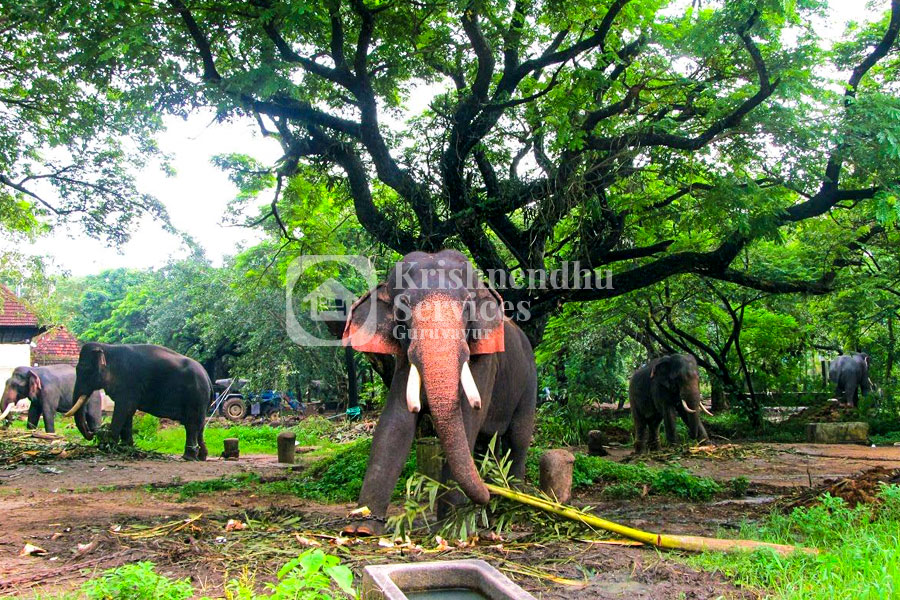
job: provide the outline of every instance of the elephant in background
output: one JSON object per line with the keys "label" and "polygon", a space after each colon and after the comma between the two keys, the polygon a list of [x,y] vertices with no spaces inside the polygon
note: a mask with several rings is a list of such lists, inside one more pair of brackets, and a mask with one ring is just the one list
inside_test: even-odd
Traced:
{"label": "elephant in background", "polygon": [[186,430],[185,460],[205,460],[208,454],[203,435],[208,408],[213,398],[212,385],[208,374],[198,362],[162,346],[143,344],[114,344],[88,343],[82,347],[76,369],[76,379],[72,396],[78,399],[67,415],[75,415],[76,423],[86,418],[85,400],[96,390],[103,389],[115,403],[110,430],[110,441],[133,445],[132,426],[133,416],[137,410],[159,417],[180,421]]}
{"label": "elephant in background", "polygon": [[[6,383],[0,404],[0,421],[7,417],[15,404],[22,398],[29,398],[31,403],[28,411],[27,426],[30,430],[36,428],[41,417],[43,417],[45,432],[55,433],[54,419],[57,412],[65,413],[73,407],[72,395],[76,378],[76,368],[70,365],[59,364],[39,367],[20,366],[15,369]],[[76,425],[84,438],[91,439],[100,426],[101,420],[101,398],[99,392],[93,392],[87,402],[83,421],[76,420]]]}
{"label": "elephant in background", "polygon": [[342,342],[364,353],[394,356],[394,371],[384,410],[378,420],[358,505],[369,509],[370,515],[349,525],[343,532],[356,535],[380,534],[390,499],[414,440],[417,424],[423,414],[430,413],[446,459],[441,479],[454,479],[471,501],[484,505],[491,497],[473,462],[473,451],[486,445],[495,434],[511,458],[511,476],[525,478],[526,459],[533,433],[537,392],[536,365],[531,345],[521,329],[504,316],[503,299],[483,282],[465,256],[455,250],[444,250],[435,254],[412,252],[395,265],[385,281],[356,301],[349,311]]}
{"label": "elephant in background", "polygon": [[685,354],[676,354],[653,359],[635,371],[629,382],[629,398],[635,429],[635,453],[639,454],[648,449],[659,450],[659,426],[661,422],[665,425],[666,438],[669,446],[677,442],[675,415],[679,416],[687,426],[691,438],[699,442],[708,441],[708,435],[699,417],[699,411],[711,414],[702,404],[699,388],[699,374],[695,357]]}
{"label": "elephant in background", "polygon": [[829,369],[829,380],[836,385],[835,395],[845,404],[857,407],[859,400],[859,390],[861,389],[863,394],[869,394],[872,389],[872,383],[869,378],[870,358],[866,353],[853,353],[846,355],[840,355],[831,362]]}

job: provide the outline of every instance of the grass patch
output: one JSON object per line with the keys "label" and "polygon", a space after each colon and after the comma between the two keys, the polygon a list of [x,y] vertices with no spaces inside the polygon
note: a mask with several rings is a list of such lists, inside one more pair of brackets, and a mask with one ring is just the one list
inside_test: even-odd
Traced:
{"label": "grass patch", "polygon": [[723,490],[722,486],[712,479],[694,475],[682,467],[651,468],[643,464],[623,464],[579,453],[576,457],[573,473],[573,488],[585,487],[599,483],[606,483],[616,486],[611,493],[618,497],[630,497],[634,490],[642,491],[643,486],[647,486],[649,494],[671,495],[693,501],[707,501]]}
{"label": "grass patch", "polygon": [[[256,494],[289,494],[324,503],[336,503],[351,502],[358,499],[369,458],[371,439],[361,439],[341,446],[336,446],[330,450],[330,455],[320,460],[301,473],[287,478],[273,481],[263,481],[256,473],[244,473],[207,480],[191,482],[175,486],[153,487],[150,491],[177,494],[177,500],[187,500],[198,495],[238,489],[251,490]],[[415,453],[411,452],[397,485],[394,497],[401,497],[404,492],[407,478],[413,474],[416,468]]]}
{"label": "grass patch", "polygon": [[[240,439],[240,450],[242,454],[277,454],[277,435],[286,429],[267,425],[255,426],[237,425],[226,427],[211,425],[205,429],[204,436],[210,456],[218,456],[223,450],[223,439],[234,437]],[[159,429],[151,435],[144,433],[141,437],[135,436],[136,445],[142,449],[171,454],[180,454],[184,451],[185,437],[185,429],[181,426]],[[313,445],[325,448],[338,446],[326,437],[334,426],[322,417],[310,417],[294,427],[286,428],[296,433],[298,445]]]}
{"label": "grass patch", "polygon": [[179,485],[162,487],[150,486],[149,491],[154,492],[177,492],[177,499],[181,501],[187,500],[201,494],[211,493],[237,489],[243,489],[253,487],[260,484],[260,476],[255,473],[239,473],[241,474],[229,475],[214,479],[199,481],[194,481]]}
{"label": "grass patch", "polygon": [[684,558],[690,565],[712,571],[720,571],[740,584],[766,590],[768,597],[783,600],[822,600],[836,598],[872,599],[896,598],[900,593],[900,486],[884,485],[878,495],[882,501],[880,506],[862,504],[850,509],[842,499],[824,496],[821,505],[796,509],[789,515],[774,513],[760,524],[744,524],[738,537],[785,544],[800,544],[824,550],[818,557],[799,554],[780,558],[770,550],[762,549],[750,554],[732,554],[706,553]]}
{"label": "grass patch", "polygon": [[[212,424],[204,430],[204,436],[210,456],[219,456],[223,450],[223,442],[225,438],[235,437],[239,439],[241,452],[247,454],[277,454],[277,434],[288,429],[296,433],[298,444],[306,446],[320,446],[324,450],[340,446],[326,437],[336,428],[334,424],[323,417],[312,416],[289,428],[280,428],[267,425],[256,426],[242,425],[231,425],[223,428],[217,424]],[[163,428],[159,428],[159,419],[148,414],[138,414],[133,421],[133,433],[136,447],[141,450],[180,455],[184,452],[185,438],[185,428],[179,424]],[[91,444],[81,436],[74,423],[74,419],[56,415],[56,432],[70,441]],[[25,419],[13,421],[12,428],[25,430]],[[103,424],[108,424],[110,420],[107,416]],[[44,431],[41,423],[39,430]]]}
{"label": "grass patch", "polygon": [[[289,493],[301,497],[325,503],[334,503],[351,502],[358,499],[369,458],[371,439],[361,439],[345,445],[330,456],[319,461],[297,477],[285,480],[266,483],[260,486],[260,493]],[[405,482],[416,470],[415,452],[411,452],[402,472],[395,490],[395,498],[405,493]]]}

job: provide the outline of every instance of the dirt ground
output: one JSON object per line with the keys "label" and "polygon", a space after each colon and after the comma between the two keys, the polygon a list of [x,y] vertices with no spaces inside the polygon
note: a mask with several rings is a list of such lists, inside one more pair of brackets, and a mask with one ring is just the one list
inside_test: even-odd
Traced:
{"label": "dirt ground", "polygon": [[[187,463],[177,459],[126,461],[102,457],[56,461],[42,465],[28,465],[0,470],[0,513],[4,514],[0,539],[0,595],[31,597],[35,592],[72,589],[98,571],[129,562],[151,559],[162,573],[191,578],[195,588],[210,596],[220,595],[225,580],[240,576],[246,566],[264,582],[278,566],[312,543],[330,544],[327,535],[338,532],[351,505],[320,505],[289,496],[260,496],[237,490],[205,494],[181,503],[173,494],[152,492],[147,488],[217,478],[227,474],[253,472],[271,480],[288,475],[272,456],[246,456],[235,462],[212,459],[204,463]],[[583,599],[757,598],[758,591],[738,589],[722,576],[695,571],[652,550],[575,541],[538,545],[486,543],[476,548],[429,549],[387,548],[372,539],[354,547],[345,560],[358,573],[365,564],[406,560],[429,560],[478,557],[490,561],[539,598]],[[576,504],[589,504],[605,517],[644,529],[669,533],[714,535],[766,514],[778,498],[877,466],[900,470],[900,447],[875,448],[848,445],[768,444],[743,446],[732,455],[717,457],[682,456],[676,461],[693,472],[723,481],[742,475],[751,481],[750,495],[739,500],[719,499],[705,504],[650,497],[635,500],[609,501],[600,499],[595,489],[577,493]],[[18,556],[27,542],[48,551],[44,556]],[[226,531],[227,520],[235,518],[251,526],[245,531]],[[629,451],[614,449],[610,459],[629,460]]]}

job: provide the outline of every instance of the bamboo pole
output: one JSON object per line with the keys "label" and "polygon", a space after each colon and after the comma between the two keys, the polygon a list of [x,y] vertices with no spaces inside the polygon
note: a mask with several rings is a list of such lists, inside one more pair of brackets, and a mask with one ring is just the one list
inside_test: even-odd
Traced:
{"label": "bamboo pole", "polygon": [[769,548],[784,556],[800,551],[809,554],[819,554],[817,549],[748,540],[720,539],[697,536],[671,535],[647,532],[616,523],[593,515],[587,514],[574,508],[506,488],[486,483],[487,488],[491,493],[565,517],[598,528],[613,532],[627,538],[660,548],[694,551],[751,552],[760,548]]}

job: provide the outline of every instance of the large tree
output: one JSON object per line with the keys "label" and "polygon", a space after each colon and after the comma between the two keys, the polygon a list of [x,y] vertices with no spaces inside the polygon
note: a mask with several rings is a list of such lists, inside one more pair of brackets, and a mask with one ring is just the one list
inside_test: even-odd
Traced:
{"label": "large tree", "polygon": [[[693,273],[771,292],[826,292],[849,251],[857,252],[876,234],[876,218],[894,210],[900,173],[900,101],[897,88],[900,0],[884,2],[884,16],[868,26],[852,27],[845,41],[826,51],[808,21],[823,8],[817,0],[699,3],[631,0],[545,0],[433,2],[375,2],[371,0],[251,0],[247,2],[175,0],[134,3],[100,0],[89,3],[16,2],[10,13],[59,30],[74,48],[96,48],[92,56],[137,98],[155,97],[158,108],[177,112],[200,103],[217,106],[222,119],[238,114],[256,119],[263,134],[277,138],[286,152],[277,167],[278,182],[309,166],[343,177],[360,224],[383,245],[398,252],[454,245],[466,248],[481,267],[506,272],[554,267],[566,260],[615,270],[612,289],[508,290],[508,300],[531,299],[533,312],[541,316],[564,302],[607,298],[649,286],[677,273]],[[853,211],[853,224],[818,225],[834,251],[807,252],[804,270],[789,261],[767,263],[756,249],[762,240],[802,239],[809,221],[840,210]],[[415,115],[401,110],[419,95],[434,95],[428,107]],[[281,225],[277,193],[267,218]]]}

